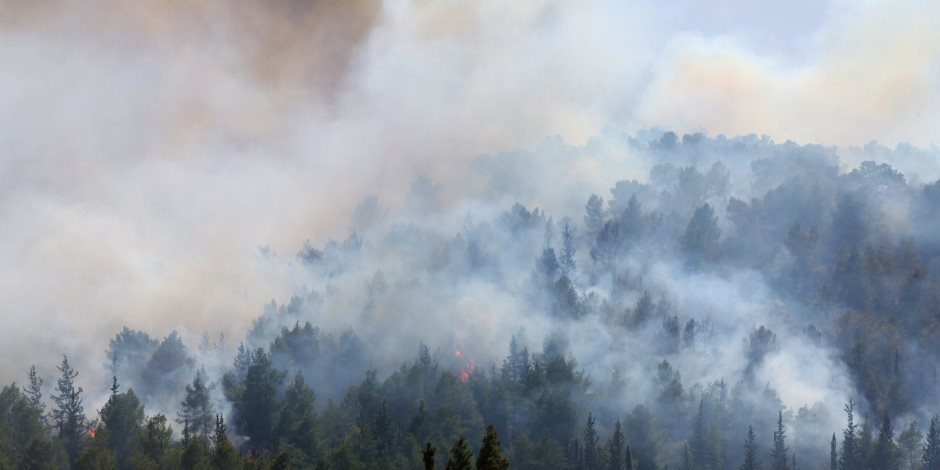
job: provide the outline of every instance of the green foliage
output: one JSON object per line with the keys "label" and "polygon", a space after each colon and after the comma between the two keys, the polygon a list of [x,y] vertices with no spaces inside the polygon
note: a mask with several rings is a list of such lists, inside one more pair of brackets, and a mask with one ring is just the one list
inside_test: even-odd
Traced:
{"label": "green foliage", "polygon": [[117,457],[109,447],[110,440],[111,436],[106,428],[100,425],[95,430],[94,437],[79,455],[74,465],[75,470],[115,470],[119,469]]}
{"label": "green foliage", "polygon": [[607,468],[610,470],[623,470],[624,462],[624,450],[625,442],[621,427],[621,423],[618,419],[615,424],[613,433],[611,435],[607,443],[608,456],[607,461]]}
{"label": "green foliage", "polygon": [[883,415],[878,437],[874,447],[871,465],[875,468],[886,470],[895,470],[899,468],[900,460],[900,451],[894,442],[894,430],[889,416],[886,411]]}
{"label": "green foliage", "polygon": [[240,457],[229,440],[227,434],[227,429],[222,416],[217,414],[215,427],[212,436],[212,442],[213,446],[212,455],[212,463],[216,470],[237,469],[241,466],[241,461]]}
{"label": "green foliage", "polygon": [[212,461],[209,447],[206,439],[201,437],[193,437],[183,444],[185,445],[180,461],[180,468],[183,470],[208,470],[212,468]]}
{"label": "green foliage", "polygon": [[63,360],[58,369],[61,374],[56,387],[57,394],[52,397],[56,405],[53,411],[53,416],[58,432],[58,438],[62,441],[70,463],[74,463],[85,444],[87,431],[86,426],[86,419],[82,402],[83,391],[81,387],[76,387],[74,381],[78,374],[69,364],[67,356],[63,356]]}
{"label": "green foliage", "polygon": [[777,428],[774,432],[773,437],[773,447],[771,453],[771,470],[791,470],[789,450],[786,444],[786,432],[783,423],[782,411],[778,411],[778,415]]}
{"label": "green foliage", "polygon": [[844,409],[847,416],[847,425],[843,432],[843,439],[841,452],[839,458],[839,469],[844,470],[857,468],[861,468],[863,457],[859,443],[858,430],[854,420],[855,404],[854,400],[850,398],[846,404]]}
{"label": "green foliage", "polygon": [[445,468],[445,470],[473,470],[473,454],[467,442],[463,437],[459,437],[451,448]]}
{"label": "green foliage", "polygon": [[243,385],[239,396],[234,397],[233,405],[239,428],[244,434],[250,437],[249,446],[254,449],[259,450],[269,447],[272,443],[274,428],[279,410],[281,405],[277,391],[284,378],[284,373],[275,369],[272,364],[269,357],[260,347],[253,353],[251,364],[247,369]]}
{"label": "green foliage", "polygon": [[190,430],[196,434],[203,437],[208,437],[212,430],[214,415],[213,408],[210,401],[209,388],[207,382],[207,374],[205,368],[200,368],[196,373],[191,385],[187,384],[185,388],[185,397],[180,406],[181,408],[177,422],[181,424],[185,422],[189,423]]}
{"label": "green foliage", "polygon": [[32,443],[45,438],[45,432],[39,409],[32,404],[29,396],[23,393],[15,383],[0,390],[0,460],[4,460],[9,464],[14,466],[19,465],[25,460],[28,449]]}
{"label": "green foliage", "polygon": [[422,461],[424,465],[425,470],[434,470],[435,466],[435,458],[436,450],[432,447],[431,443],[428,442],[422,452]]}
{"label": "green foliage", "polygon": [[924,436],[918,429],[916,421],[911,421],[908,426],[901,433],[898,438],[898,447],[903,459],[907,462],[909,469],[916,469],[917,458],[921,449],[921,443]]}
{"label": "green foliage", "polygon": [[940,418],[935,416],[931,421],[926,438],[922,454],[923,470],[940,470]]}
{"label": "green foliage", "polygon": [[713,209],[709,204],[705,204],[696,210],[688,224],[680,242],[684,251],[694,263],[704,263],[716,261],[720,256],[720,248],[719,241],[721,233],[716,216]]}
{"label": "green foliage", "polygon": [[111,396],[100,412],[101,421],[107,431],[108,437],[107,441],[108,447],[116,456],[118,465],[122,468],[126,468],[132,457],[141,450],[140,429],[144,420],[144,409],[133,390],[118,394],[118,383],[114,377]]}
{"label": "green foliage", "polygon": [[748,426],[748,429],[744,445],[744,462],[740,468],[743,470],[759,470],[762,468],[757,451],[758,446],[757,444],[755,435],[751,426]]}
{"label": "green foliage", "polygon": [[508,460],[502,456],[499,440],[492,425],[487,427],[476,462],[476,470],[508,470],[509,466]]}

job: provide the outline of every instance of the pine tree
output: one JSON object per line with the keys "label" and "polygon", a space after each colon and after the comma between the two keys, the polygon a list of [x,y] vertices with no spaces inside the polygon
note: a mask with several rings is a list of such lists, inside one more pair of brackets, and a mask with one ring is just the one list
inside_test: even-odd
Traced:
{"label": "pine tree", "polygon": [[786,435],[782,420],[782,411],[778,411],[778,422],[777,429],[773,435],[773,440],[774,444],[771,455],[772,457],[772,470],[790,470],[790,467],[788,459],[789,455],[789,451],[786,445]]}
{"label": "pine tree", "polygon": [[831,439],[830,460],[830,470],[838,470],[838,463],[837,442],[835,434],[834,432]]}
{"label": "pine tree", "polygon": [[589,413],[586,426],[584,433],[583,462],[584,466],[584,470],[599,470],[598,446],[599,440],[597,431],[595,425],[595,420],[592,414]]}
{"label": "pine tree", "polygon": [[632,456],[631,447],[627,444],[625,451],[625,465],[624,470],[634,470],[633,458]]}
{"label": "pine tree", "polygon": [[559,261],[561,266],[562,272],[570,278],[576,269],[575,254],[576,254],[575,241],[575,235],[574,228],[567,222],[563,223],[561,236],[562,240],[562,244]]}
{"label": "pine tree", "polygon": [[873,467],[882,470],[894,470],[898,468],[898,461],[899,453],[894,441],[894,431],[887,410],[884,410],[882,422],[877,440],[874,447],[873,458]]}
{"label": "pine tree", "polygon": [[940,417],[935,416],[931,420],[923,450],[922,460],[923,464],[923,470],[940,470]]}
{"label": "pine tree", "polygon": [[483,440],[476,462],[476,470],[508,470],[509,466],[508,460],[502,456],[500,448],[500,443],[492,425],[488,425]]}
{"label": "pine tree", "polygon": [[608,470],[623,470],[623,465],[622,454],[623,456],[625,442],[621,427],[621,423],[618,419],[615,423],[614,430],[608,442],[607,446],[609,454],[608,459]]}
{"label": "pine tree", "polygon": [[42,399],[42,391],[43,379],[39,376],[35,366],[31,366],[28,375],[28,382],[24,391],[30,405],[39,413],[40,419],[44,426],[48,429],[49,425],[45,410],[46,406]]}
{"label": "pine tree", "polygon": [[854,412],[855,404],[854,399],[850,398],[844,409],[847,416],[847,425],[843,432],[843,439],[841,453],[839,457],[839,468],[842,470],[848,470],[860,468],[862,463],[859,447],[857,431],[857,426],[854,421]]}
{"label": "pine tree", "polygon": [[691,435],[689,439],[689,444],[691,467],[702,467],[706,465],[708,452],[707,449],[706,427],[704,411],[704,400],[700,400],[698,410],[693,419],[692,426]]}
{"label": "pine tree", "polygon": [[26,450],[21,466],[25,470],[56,470],[58,467],[55,461],[55,453],[56,449],[51,440],[44,438],[39,438],[33,439]]}
{"label": "pine tree", "polygon": [[591,239],[595,238],[604,226],[606,212],[603,207],[603,199],[595,194],[592,194],[585,205],[585,211],[584,224],[587,232],[586,235]]}
{"label": "pine tree", "polygon": [[424,464],[425,470],[434,470],[435,466],[435,455],[436,451],[429,441],[425,447],[422,453],[422,459]]}
{"label": "pine tree", "polygon": [[243,343],[239,343],[234,361],[234,369],[236,376],[240,379],[244,379],[248,369],[252,361],[252,355],[250,350]]}
{"label": "pine tree", "polygon": [[159,414],[148,419],[141,434],[141,445],[143,453],[145,456],[155,462],[160,462],[167,451],[171,446],[172,430],[165,415]]}
{"label": "pine tree", "polygon": [[144,417],[143,407],[132,389],[124,393],[119,393],[119,386],[116,378],[113,378],[110,398],[100,412],[101,419],[109,435],[108,446],[115,454],[118,465],[122,468],[126,468],[132,458],[140,449],[140,441],[139,430],[143,423]]}
{"label": "pine tree", "polygon": [[866,417],[866,418],[861,427],[861,430],[858,442],[859,456],[859,462],[864,463],[869,462],[873,457],[874,440],[872,432],[872,421]]}
{"label": "pine tree", "polygon": [[204,437],[208,437],[212,430],[214,416],[214,412],[210,399],[210,392],[207,382],[207,374],[204,367],[198,370],[191,385],[187,384],[185,388],[185,399],[180,403],[181,409],[178,415],[177,423],[181,424],[185,421],[188,421],[190,429],[194,434]]}
{"label": "pine tree", "polygon": [[748,426],[748,429],[744,445],[744,462],[741,467],[741,470],[758,470],[762,468],[757,455],[757,444],[755,435],[751,426]]}
{"label": "pine tree", "polygon": [[257,450],[268,448],[272,443],[276,414],[280,407],[280,401],[277,396],[277,391],[283,380],[284,373],[274,368],[268,355],[262,348],[257,348],[251,359],[251,364],[246,372],[243,391],[234,403],[239,430],[250,437],[249,446]]}
{"label": "pine tree", "polygon": [[916,455],[921,446],[921,442],[923,439],[923,435],[918,429],[916,421],[912,421],[909,425],[900,435],[898,439],[898,443],[908,463],[908,468],[912,470],[916,470]]}
{"label": "pine tree", "polygon": [[202,470],[206,468],[210,465],[211,459],[206,439],[198,436],[192,436],[184,443],[184,447],[182,455],[180,459],[180,468],[183,470]]}
{"label": "pine tree", "polygon": [[318,454],[317,448],[318,444],[317,423],[315,404],[316,397],[313,391],[307,384],[302,374],[297,373],[286,391],[275,435],[276,446],[288,444],[303,453],[307,461],[311,463],[315,462]]}
{"label": "pine tree", "polygon": [[58,368],[61,374],[58,380],[56,389],[58,394],[52,397],[57,407],[53,410],[53,416],[58,432],[59,438],[63,443],[70,464],[74,464],[84,445],[87,422],[82,402],[83,391],[81,387],[76,387],[74,381],[78,374],[69,364],[67,356],[63,356],[62,364]]}
{"label": "pine tree", "polygon": [[215,427],[212,436],[213,451],[212,454],[212,463],[216,469],[220,470],[237,469],[240,463],[240,459],[234,447],[227,437],[227,429],[222,416],[217,414]]}
{"label": "pine tree", "polygon": [[118,470],[119,466],[115,453],[105,445],[110,441],[108,431],[103,426],[99,426],[95,432],[95,438],[89,445],[84,448],[78,456],[72,468],[75,470]]}
{"label": "pine tree", "polygon": [[708,203],[696,210],[685,231],[680,241],[682,248],[691,259],[697,263],[717,260],[720,255],[720,246],[719,241],[721,233],[714,211]]}
{"label": "pine tree", "polygon": [[473,455],[465,439],[461,436],[455,443],[451,449],[445,468],[445,470],[473,470]]}

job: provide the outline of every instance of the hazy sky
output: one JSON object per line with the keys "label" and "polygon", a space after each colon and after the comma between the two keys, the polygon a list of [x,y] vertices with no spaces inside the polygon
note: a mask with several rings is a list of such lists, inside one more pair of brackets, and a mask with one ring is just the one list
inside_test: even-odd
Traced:
{"label": "hazy sky", "polygon": [[[204,328],[240,330],[271,298],[283,299],[297,286],[290,273],[268,267],[255,249],[267,244],[289,259],[303,240],[345,236],[351,210],[370,192],[394,208],[416,175],[426,175],[441,183],[445,202],[458,200],[475,186],[466,176],[467,164],[479,154],[529,147],[554,134],[577,146],[606,130],[631,132],[652,127],[733,135],[750,133],[830,145],[862,145],[874,139],[891,146],[904,141],[925,147],[940,142],[940,3],[932,1],[795,2],[659,2],[504,0],[275,1],[241,0],[48,1],[0,0],[0,238],[1,355],[17,357],[40,348],[35,360],[49,370],[59,351],[87,357],[89,365],[102,363],[105,340],[123,324],[161,334],[172,327],[197,336]],[[0,381],[6,382],[25,373],[0,366]],[[608,187],[618,175],[598,172],[598,187]]]}

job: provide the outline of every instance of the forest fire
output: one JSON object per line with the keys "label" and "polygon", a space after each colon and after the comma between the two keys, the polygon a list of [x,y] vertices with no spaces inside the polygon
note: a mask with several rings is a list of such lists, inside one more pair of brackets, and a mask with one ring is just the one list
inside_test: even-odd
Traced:
{"label": "forest fire", "polygon": [[459,379],[461,383],[467,383],[471,374],[475,373],[477,369],[475,362],[472,359],[467,361],[466,365],[462,368],[459,374]]}
{"label": "forest fire", "polygon": [[460,361],[464,356],[459,347],[454,350],[454,356],[458,361],[459,372],[458,373],[458,377],[461,383],[467,383],[469,379],[471,374],[475,373],[477,369],[476,363],[471,359],[467,359],[463,365],[459,365]]}

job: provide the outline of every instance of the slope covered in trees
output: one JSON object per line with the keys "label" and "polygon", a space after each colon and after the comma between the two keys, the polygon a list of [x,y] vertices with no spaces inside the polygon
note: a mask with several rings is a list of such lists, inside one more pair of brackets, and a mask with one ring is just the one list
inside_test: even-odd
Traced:
{"label": "slope covered in trees", "polygon": [[[130,327],[118,332],[103,355],[111,381],[88,384],[65,357],[57,372],[23,368],[23,387],[14,383],[0,391],[0,468],[237,468],[662,469],[935,469],[940,465],[940,434],[937,359],[940,354],[940,287],[933,273],[940,270],[940,182],[921,183],[909,148],[864,150],[908,169],[905,175],[886,162],[840,163],[835,149],[750,138],[731,139],[665,134],[621,142],[650,168],[647,179],[617,181],[606,195],[581,193],[577,211],[552,213],[520,203],[540,194],[524,167],[545,151],[560,168],[574,167],[578,151],[550,141],[534,153],[481,157],[473,169],[486,189],[462,202],[445,202],[434,182],[417,179],[400,210],[390,213],[369,197],[354,217],[356,232],[343,242],[305,243],[293,258],[262,250],[265,261],[301,270],[305,287],[284,304],[270,303],[238,341],[207,335],[194,346],[175,331],[160,339]],[[559,185],[558,193],[577,193],[582,187]],[[508,177],[519,187],[503,187]]]}

